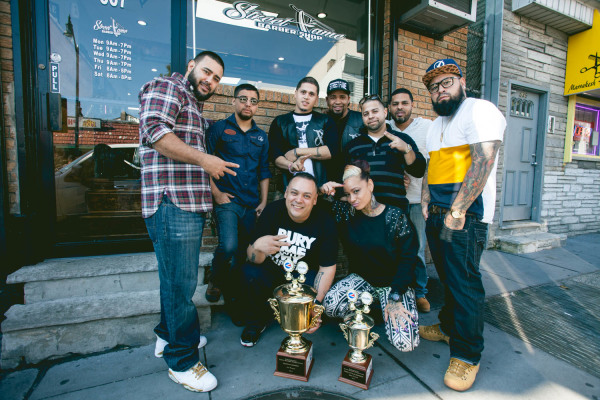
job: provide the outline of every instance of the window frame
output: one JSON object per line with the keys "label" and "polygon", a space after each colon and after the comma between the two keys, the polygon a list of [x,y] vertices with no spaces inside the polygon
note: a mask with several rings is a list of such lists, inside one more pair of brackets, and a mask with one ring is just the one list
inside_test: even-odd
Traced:
{"label": "window frame", "polygon": [[[565,164],[570,162],[582,160],[583,161],[595,161],[600,162],[600,155],[592,155],[574,154],[572,153],[573,141],[573,132],[575,121],[576,105],[579,104],[600,108],[600,101],[593,100],[575,95],[571,95],[568,100],[566,129],[565,136],[565,144],[563,161]],[[597,131],[600,127],[596,127]]]}

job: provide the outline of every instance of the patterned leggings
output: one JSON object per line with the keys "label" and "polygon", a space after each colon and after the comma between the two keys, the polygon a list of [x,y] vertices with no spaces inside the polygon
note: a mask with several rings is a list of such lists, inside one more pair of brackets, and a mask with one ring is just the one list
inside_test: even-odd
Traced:
{"label": "patterned leggings", "polygon": [[[374,298],[379,300],[383,312],[387,304],[388,295],[391,291],[391,287],[374,287],[357,274],[352,274],[334,284],[326,295],[323,301],[326,315],[337,318],[343,318],[348,312],[348,300],[346,295],[349,290],[355,290],[358,295],[367,290]],[[401,327],[398,333],[394,329],[390,318],[385,324],[385,328],[389,341],[399,350],[403,352],[411,351],[419,345],[420,341],[418,330],[418,314],[414,290],[410,287],[401,297],[401,301],[403,305],[409,312],[417,317],[414,326],[404,320],[405,326],[409,328],[403,331]]]}

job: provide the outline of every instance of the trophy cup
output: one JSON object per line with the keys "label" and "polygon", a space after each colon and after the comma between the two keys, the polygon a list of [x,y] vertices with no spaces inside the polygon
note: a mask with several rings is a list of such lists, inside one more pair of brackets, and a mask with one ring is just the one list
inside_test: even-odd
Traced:
{"label": "trophy cup", "polygon": [[[308,271],[308,265],[304,262],[299,262],[295,269],[299,274],[297,278],[293,278],[294,265],[291,260],[285,260],[284,266],[286,280],[292,282],[278,286],[273,293],[274,298],[270,298],[269,302],[275,313],[275,317],[285,332],[290,335],[283,340],[276,357],[276,368],[274,375],[308,382],[313,363],[312,350],[312,343],[300,335],[316,325],[318,320],[324,309],[323,306],[313,304],[317,293],[312,287],[302,284],[305,280],[305,275]],[[311,310],[315,313],[311,320]]]}
{"label": "trophy cup", "polygon": [[351,290],[346,294],[349,301],[349,309],[354,312],[348,314],[340,325],[345,338],[348,342],[351,349],[348,352],[342,363],[342,367],[341,374],[338,380],[364,389],[368,389],[373,374],[371,355],[362,353],[362,351],[372,347],[375,341],[379,338],[378,334],[370,331],[374,324],[374,320],[366,314],[370,312],[369,305],[372,303],[373,299],[370,293],[364,292],[360,295],[360,299],[363,305],[362,309],[357,307],[356,304],[358,297],[355,291]]}

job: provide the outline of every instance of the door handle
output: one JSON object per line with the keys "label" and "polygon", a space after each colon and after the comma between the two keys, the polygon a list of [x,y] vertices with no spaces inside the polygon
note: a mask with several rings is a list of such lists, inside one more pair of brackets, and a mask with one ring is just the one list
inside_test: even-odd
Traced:
{"label": "door handle", "polygon": [[536,160],[536,154],[534,153],[531,154],[532,159],[531,164],[533,166],[537,166],[538,164]]}

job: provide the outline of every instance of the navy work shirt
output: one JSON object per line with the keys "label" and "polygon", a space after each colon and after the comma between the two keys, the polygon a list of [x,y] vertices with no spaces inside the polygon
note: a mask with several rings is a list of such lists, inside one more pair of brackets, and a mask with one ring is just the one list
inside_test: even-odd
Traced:
{"label": "navy work shirt", "polygon": [[260,203],[258,182],[271,176],[268,160],[268,141],[267,134],[252,121],[252,126],[246,133],[238,126],[234,113],[227,118],[214,123],[208,130],[206,145],[208,152],[226,161],[240,164],[239,168],[231,168],[238,174],[234,176],[226,173],[222,178],[213,181],[220,191],[236,196],[230,200],[243,206],[254,208]]}

